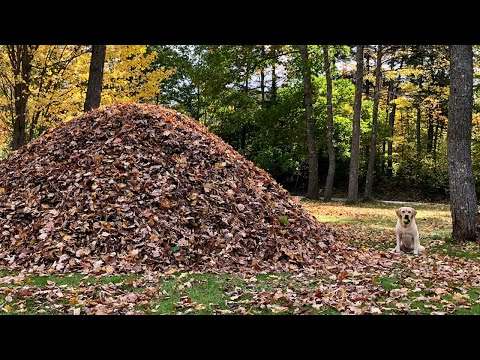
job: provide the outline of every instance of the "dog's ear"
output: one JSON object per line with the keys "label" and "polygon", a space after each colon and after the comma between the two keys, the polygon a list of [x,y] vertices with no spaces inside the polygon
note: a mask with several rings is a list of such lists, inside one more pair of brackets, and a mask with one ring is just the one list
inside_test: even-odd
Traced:
{"label": "dog's ear", "polygon": [[399,218],[401,218],[401,214],[400,213],[401,209],[400,208],[396,210],[396,213]]}
{"label": "dog's ear", "polygon": [[415,217],[417,213],[417,212],[413,207],[412,209],[413,213],[413,217]]}

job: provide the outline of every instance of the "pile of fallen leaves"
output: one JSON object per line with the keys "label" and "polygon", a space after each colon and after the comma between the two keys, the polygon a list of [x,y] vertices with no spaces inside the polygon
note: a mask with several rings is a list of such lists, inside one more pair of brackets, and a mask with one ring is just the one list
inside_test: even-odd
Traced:
{"label": "pile of fallen leaves", "polygon": [[26,268],[41,272],[60,272],[109,273],[177,269],[221,271],[243,271],[292,270],[336,262],[336,258],[329,253],[334,237],[326,227],[305,210],[268,174],[243,157],[231,147],[194,120],[167,108],[151,105],[121,104],[93,111],[54,128],[0,162],[0,265],[12,269]]}

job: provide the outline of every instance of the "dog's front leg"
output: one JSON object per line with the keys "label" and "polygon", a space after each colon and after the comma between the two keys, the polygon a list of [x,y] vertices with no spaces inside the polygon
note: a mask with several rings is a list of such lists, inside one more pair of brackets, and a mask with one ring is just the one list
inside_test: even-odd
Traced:
{"label": "dog's front leg", "polygon": [[396,234],[396,249],[395,247],[394,252],[400,253],[401,251],[401,245],[400,236],[398,232]]}
{"label": "dog's front leg", "polygon": [[414,249],[413,253],[416,255],[418,255],[420,246],[419,237],[419,236],[418,232],[414,234]]}

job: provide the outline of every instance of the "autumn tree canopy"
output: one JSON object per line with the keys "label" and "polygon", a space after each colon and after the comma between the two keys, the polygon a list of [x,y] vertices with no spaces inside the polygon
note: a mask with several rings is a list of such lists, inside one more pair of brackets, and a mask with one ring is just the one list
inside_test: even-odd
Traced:
{"label": "autumn tree canopy", "polygon": [[[28,142],[52,126],[62,121],[68,120],[82,112],[86,93],[91,53],[88,45],[40,45],[30,49],[31,57],[31,68],[28,73],[28,79],[17,74],[10,58],[8,46],[0,46],[0,147],[5,151],[10,147],[14,130],[15,117],[15,85],[21,83],[28,88],[28,97],[25,110],[25,142]],[[156,51],[148,51],[148,47],[143,45],[116,45],[107,47],[102,94],[102,106],[117,102],[155,102],[160,90],[160,83],[173,73],[173,69],[160,66],[152,67],[158,57]]]}

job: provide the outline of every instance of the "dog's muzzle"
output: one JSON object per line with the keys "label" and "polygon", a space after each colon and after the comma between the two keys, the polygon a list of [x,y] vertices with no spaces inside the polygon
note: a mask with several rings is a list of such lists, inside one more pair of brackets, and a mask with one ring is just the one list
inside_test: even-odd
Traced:
{"label": "dog's muzzle", "polygon": [[410,223],[410,219],[409,219],[408,215],[405,215],[403,219],[402,220],[405,225],[408,225]]}

